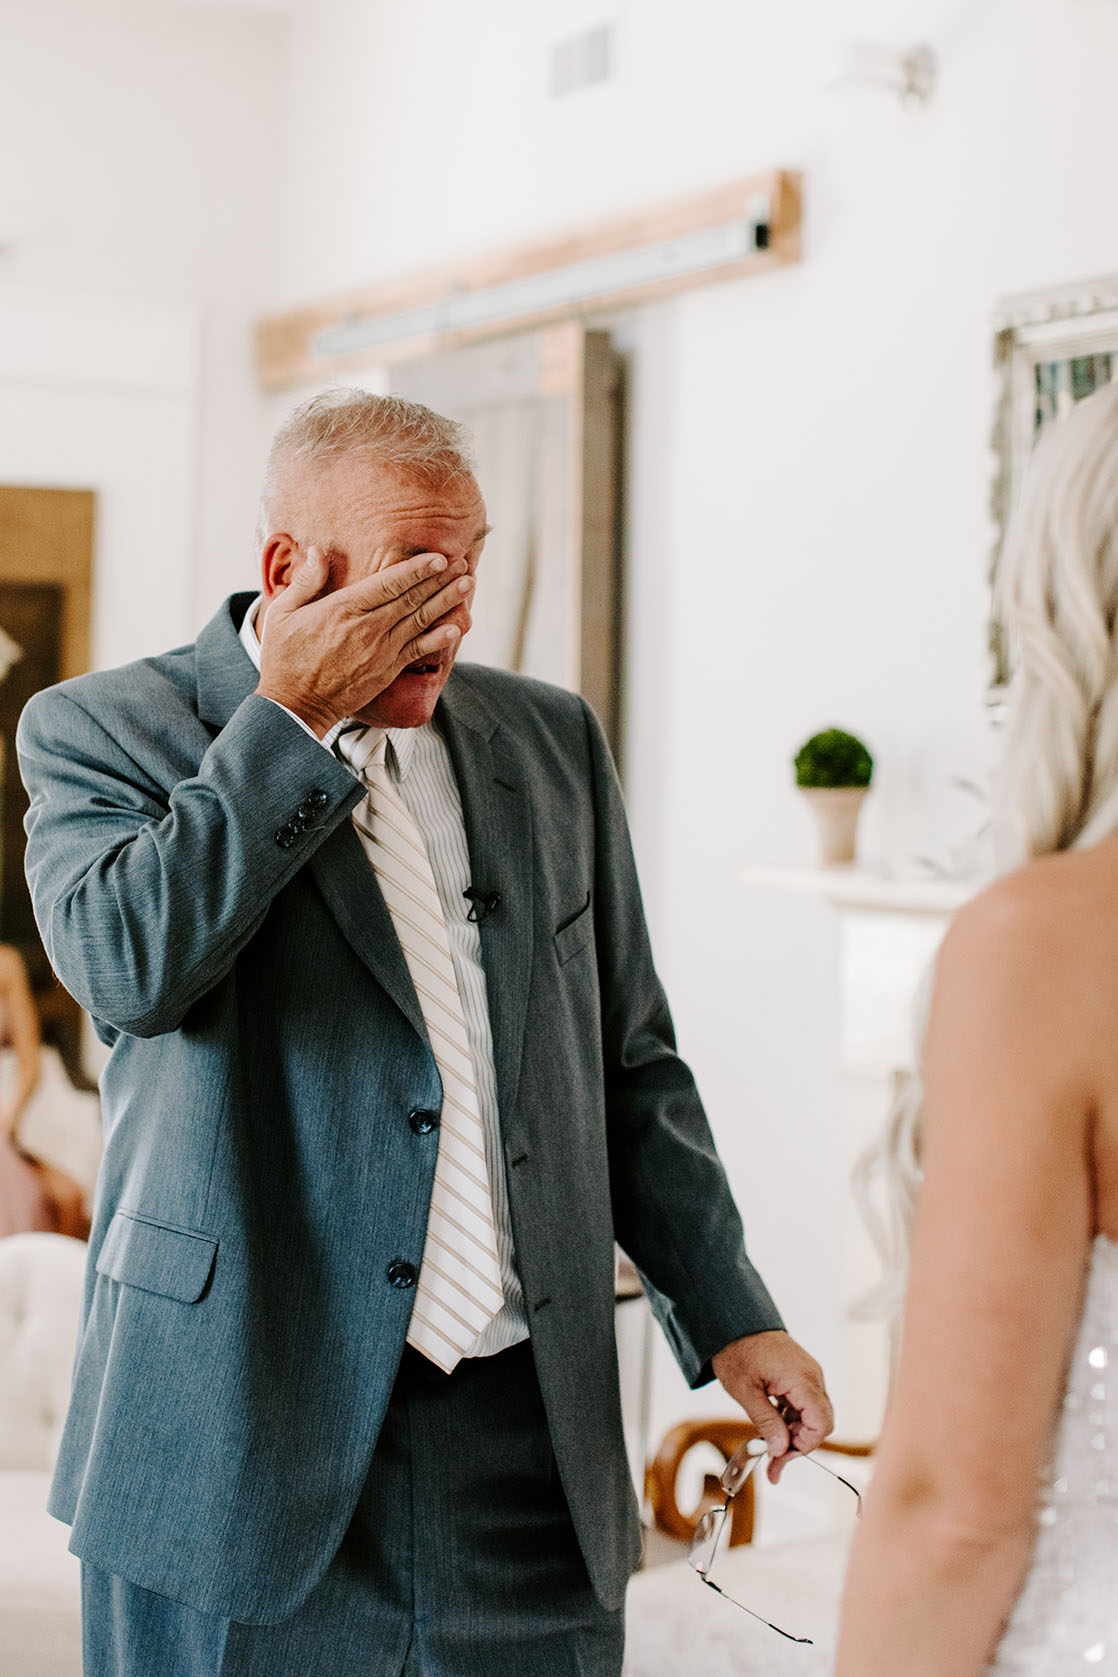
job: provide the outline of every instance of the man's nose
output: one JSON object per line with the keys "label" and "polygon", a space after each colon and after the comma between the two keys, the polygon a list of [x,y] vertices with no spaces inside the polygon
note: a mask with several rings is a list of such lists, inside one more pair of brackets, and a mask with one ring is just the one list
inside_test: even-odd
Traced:
{"label": "man's nose", "polygon": [[467,601],[456,607],[448,614],[446,621],[455,624],[464,636],[472,625],[472,618],[469,601]]}

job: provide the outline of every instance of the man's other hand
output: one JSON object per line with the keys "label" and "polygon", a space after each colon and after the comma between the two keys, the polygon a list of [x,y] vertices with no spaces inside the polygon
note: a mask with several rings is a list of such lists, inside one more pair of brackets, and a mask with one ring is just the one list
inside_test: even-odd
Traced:
{"label": "man's other hand", "polygon": [[770,1456],[767,1476],[775,1484],[793,1454],[805,1454],[816,1448],[833,1429],[833,1413],[819,1364],[784,1331],[767,1331],[737,1339],[712,1358],[715,1375],[729,1394],[739,1403],[767,1443]]}

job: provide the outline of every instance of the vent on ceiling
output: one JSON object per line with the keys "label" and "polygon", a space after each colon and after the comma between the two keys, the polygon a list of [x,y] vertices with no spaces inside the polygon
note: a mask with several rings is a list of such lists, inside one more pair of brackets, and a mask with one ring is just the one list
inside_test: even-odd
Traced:
{"label": "vent on ceiling", "polygon": [[552,97],[563,97],[610,79],[614,67],[614,24],[605,23],[554,44],[551,56],[550,90]]}

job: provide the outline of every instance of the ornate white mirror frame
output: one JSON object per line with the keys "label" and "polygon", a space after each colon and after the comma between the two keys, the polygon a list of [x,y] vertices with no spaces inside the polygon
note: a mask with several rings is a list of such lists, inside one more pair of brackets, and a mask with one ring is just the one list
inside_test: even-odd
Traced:
{"label": "ornate white mirror frame", "polygon": [[[995,535],[988,578],[994,591],[1008,523],[1029,455],[1040,432],[1078,400],[1118,376],[1118,274],[1005,298],[997,305],[994,321],[994,365],[997,377],[992,444],[994,464],[990,503]],[[1000,708],[1011,671],[1011,648],[993,596],[988,638],[991,661],[990,705]]]}

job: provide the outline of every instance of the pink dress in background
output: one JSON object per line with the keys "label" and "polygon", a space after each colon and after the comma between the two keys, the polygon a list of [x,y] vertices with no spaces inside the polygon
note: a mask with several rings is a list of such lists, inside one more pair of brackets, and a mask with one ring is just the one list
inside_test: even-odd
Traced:
{"label": "pink dress in background", "polygon": [[3,1138],[0,1142],[0,1238],[27,1231],[53,1231],[57,1224],[52,1205],[42,1189],[38,1172],[18,1152],[10,1140]]}
{"label": "pink dress in background", "polygon": [[[19,1152],[14,1144],[6,1135],[0,1138],[0,1238],[27,1231],[54,1231],[57,1225],[52,1203],[43,1190],[39,1173]],[[0,1052],[10,1045],[6,1009],[0,1004]]]}

